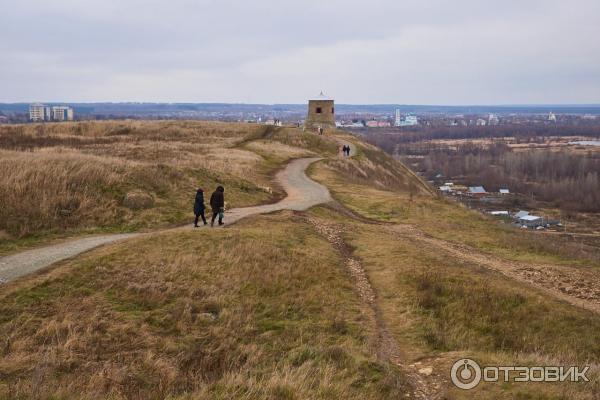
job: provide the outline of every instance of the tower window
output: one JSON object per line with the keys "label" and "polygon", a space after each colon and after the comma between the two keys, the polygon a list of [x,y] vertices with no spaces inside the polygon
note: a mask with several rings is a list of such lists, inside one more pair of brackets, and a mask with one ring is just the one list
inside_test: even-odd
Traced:
{"label": "tower window", "polygon": [[321,107],[317,107],[316,109],[316,113],[320,114],[322,113],[322,109]]}
{"label": "tower window", "polygon": [[331,113],[334,114],[334,107],[332,107]]}

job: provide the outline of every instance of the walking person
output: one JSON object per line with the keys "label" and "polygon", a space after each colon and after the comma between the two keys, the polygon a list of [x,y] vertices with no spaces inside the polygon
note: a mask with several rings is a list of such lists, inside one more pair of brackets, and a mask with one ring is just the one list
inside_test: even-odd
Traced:
{"label": "walking person", "polygon": [[194,223],[194,227],[198,228],[198,223],[200,216],[205,226],[208,224],[205,217],[205,213],[204,194],[203,189],[198,188],[195,196],[194,209],[195,219]]}
{"label": "walking person", "polygon": [[224,209],[224,190],[223,186],[218,186],[216,190],[212,194],[210,200],[210,205],[212,210],[212,214],[211,227],[214,226],[214,222],[218,215],[218,223],[219,225],[223,225]]}
{"label": "walking person", "polygon": [[343,145],[342,151],[344,156],[347,156],[348,147],[347,145]]}

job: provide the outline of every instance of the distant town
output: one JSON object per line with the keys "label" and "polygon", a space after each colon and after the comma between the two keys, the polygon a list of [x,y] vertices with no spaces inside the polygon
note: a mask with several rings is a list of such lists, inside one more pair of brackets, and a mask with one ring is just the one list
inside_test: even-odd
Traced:
{"label": "distant town", "polygon": [[[566,105],[544,106],[430,106],[408,105],[358,105],[336,104],[336,126],[347,129],[408,128],[420,126],[429,127],[452,126],[464,127],[469,126],[482,126],[542,124],[578,125],[593,124],[600,118],[600,105],[572,106]],[[268,124],[295,124],[304,123],[306,104],[236,104],[214,103],[114,103],[14,103],[12,104],[0,104],[0,123],[16,123],[82,120],[129,119],[191,119]]]}

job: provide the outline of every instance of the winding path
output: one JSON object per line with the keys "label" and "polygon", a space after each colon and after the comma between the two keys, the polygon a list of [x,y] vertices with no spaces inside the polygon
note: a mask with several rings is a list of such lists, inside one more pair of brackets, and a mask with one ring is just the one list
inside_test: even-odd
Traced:
{"label": "winding path", "polygon": [[[305,172],[309,165],[321,158],[300,158],[292,161],[276,175],[276,179],[287,193],[287,197],[277,203],[233,209],[226,212],[225,223],[230,224],[251,215],[268,213],[281,210],[294,210],[301,211],[306,210],[316,205],[332,201],[329,191],[326,187],[312,180],[306,176]],[[143,235],[142,233],[126,233],[87,237],[50,246],[29,250],[0,258],[0,284],[8,282],[49,266],[57,262],[70,258],[99,246]],[[192,229],[188,226],[179,229]]]}

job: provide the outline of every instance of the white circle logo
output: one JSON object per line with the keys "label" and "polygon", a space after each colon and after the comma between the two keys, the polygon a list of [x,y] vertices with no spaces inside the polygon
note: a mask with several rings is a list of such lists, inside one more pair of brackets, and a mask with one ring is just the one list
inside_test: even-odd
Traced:
{"label": "white circle logo", "polygon": [[480,366],[473,359],[462,359],[455,362],[451,370],[451,379],[454,385],[461,389],[468,390],[474,388],[480,383],[482,376],[482,372]]}

